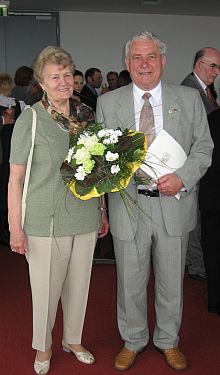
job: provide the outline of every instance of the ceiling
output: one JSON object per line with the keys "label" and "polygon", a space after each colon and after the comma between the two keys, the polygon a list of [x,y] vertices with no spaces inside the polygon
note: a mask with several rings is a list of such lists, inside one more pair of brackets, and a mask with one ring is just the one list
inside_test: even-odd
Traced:
{"label": "ceiling", "polygon": [[50,11],[68,11],[91,12],[107,12],[118,13],[159,14],[182,15],[207,16],[211,16],[220,17],[220,0],[112,0],[108,1],[102,0],[39,0],[11,0],[10,3],[9,11],[13,13],[13,11],[45,12]]}

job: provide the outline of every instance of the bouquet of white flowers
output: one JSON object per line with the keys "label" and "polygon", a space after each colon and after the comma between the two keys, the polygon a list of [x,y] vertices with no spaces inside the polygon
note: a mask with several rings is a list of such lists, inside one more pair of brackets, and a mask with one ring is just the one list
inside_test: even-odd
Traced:
{"label": "bouquet of white flowers", "polygon": [[132,176],[144,161],[146,154],[146,140],[143,133],[127,129],[122,130],[118,127],[116,130],[103,128],[101,124],[95,123],[90,123],[85,127],[78,126],[70,137],[70,148],[66,160],[62,163],[61,172],[63,179],[73,194],[78,198],[85,200],[111,192],[121,191],[126,188],[129,183]]}

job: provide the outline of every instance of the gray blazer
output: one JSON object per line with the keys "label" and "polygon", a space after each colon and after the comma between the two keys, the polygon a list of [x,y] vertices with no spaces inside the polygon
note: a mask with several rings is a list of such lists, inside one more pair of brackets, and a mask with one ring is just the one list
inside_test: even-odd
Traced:
{"label": "gray blazer", "polygon": [[191,73],[182,81],[181,85],[187,86],[198,90],[202,99],[207,115],[208,114],[214,110],[216,109],[210,102],[207,97],[207,96],[204,91],[198,80],[194,74],[195,73]]}
{"label": "gray blazer", "polygon": [[[160,195],[161,206],[165,225],[169,235],[174,236],[180,236],[192,230],[196,224],[196,208],[197,204],[196,185],[199,180],[205,173],[211,162],[213,143],[211,138],[207,121],[207,116],[198,91],[187,87],[162,83],[163,126],[165,130],[175,138],[184,149],[188,157],[184,165],[175,172],[181,179],[186,189],[186,192],[181,192],[181,197],[178,201],[175,197]],[[135,129],[134,105],[133,94],[133,84],[131,84],[105,94],[98,98],[96,116],[98,122],[102,122],[107,128],[128,127]],[[113,235],[122,240],[132,240],[136,232],[137,224],[138,208],[134,205],[129,216],[119,193],[111,193],[109,196],[109,210],[110,228]],[[137,188],[132,180],[126,190],[135,202],[137,199]]]}

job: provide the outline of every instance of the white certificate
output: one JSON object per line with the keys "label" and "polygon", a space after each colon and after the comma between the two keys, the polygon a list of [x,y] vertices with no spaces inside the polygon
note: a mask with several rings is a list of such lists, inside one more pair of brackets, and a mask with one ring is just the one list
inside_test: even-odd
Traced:
{"label": "white certificate", "polygon": [[[170,173],[174,172],[181,167],[182,167],[187,158],[187,156],[185,152],[181,146],[169,133],[162,129],[147,150],[145,161],[140,168],[147,174],[155,180],[164,175]],[[175,198],[179,198],[178,194]]]}

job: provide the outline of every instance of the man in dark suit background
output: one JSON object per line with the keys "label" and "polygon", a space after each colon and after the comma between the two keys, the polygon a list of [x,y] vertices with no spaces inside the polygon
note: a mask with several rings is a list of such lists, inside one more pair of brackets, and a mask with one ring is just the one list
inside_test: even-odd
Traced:
{"label": "man in dark suit background", "polygon": [[82,102],[91,107],[94,111],[95,113],[96,109],[96,105],[98,94],[96,90],[100,88],[102,81],[102,76],[101,71],[97,68],[89,68],[85,73],[85,77],[86,83],[83,87],[81,94]]}
{"label": "man in dark suit background", "polygon": [[208,114],[208,118],[211,135],[214,143],[214,147],[212,159],[212,163],[205,175],[200,181],[199,199],[199,203],[201,214],[201,223],[202,245],[207,278],[208,311],[220,315],[220,262],[219,239],[220,206],[219,174],[220,172],[220,108]]}
{"label": "man in dark suit background", "polygon": [[[193,72],[191,73],[183,80],[182,85],[194,88],[198,90],[202,99],[207,115],[219,107],[213,95],[213,88],[215,80],[220,72],[220,55],[219,51],[211,47],[206,47],[196,52],[193,65]],[[191,278],[198,279],[205,279],[206,275],[201,244],[201,222],[199,208],[198,210],[197,227],[189,234],[189,240],[186,264],[187,264],[189,274]]]}

